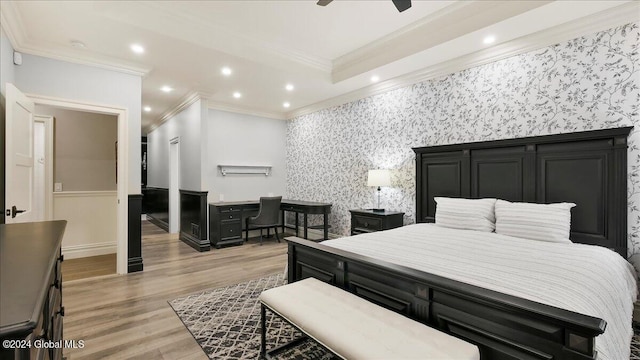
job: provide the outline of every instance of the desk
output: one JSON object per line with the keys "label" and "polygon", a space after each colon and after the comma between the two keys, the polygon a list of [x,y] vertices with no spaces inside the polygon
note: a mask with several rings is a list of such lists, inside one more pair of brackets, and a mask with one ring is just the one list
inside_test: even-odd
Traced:
{"label": "desk", "polygon": [[[243,244],[242,232],[245,226],[245,218],[256,215],[259,209],[259,200],[253,201],[219,202],[209,204],[209,240],[212,246],[219,248],[224,245],[239,244]],[[328,240],[328,215],[331,211],[332,204],[297,200],[291,200],[283,199],[281,203],[282,232],[284,233],[286,225],[284,220],[286,212],[296,212],[295,223],[296,236],[298,236],[299,214],[303,213],[303,224],[304,238],[306,239],[308,235],[308,214],[323,214],[323,224],[320,226],[312,226],[311,228],[323,228],[323,238]]]}

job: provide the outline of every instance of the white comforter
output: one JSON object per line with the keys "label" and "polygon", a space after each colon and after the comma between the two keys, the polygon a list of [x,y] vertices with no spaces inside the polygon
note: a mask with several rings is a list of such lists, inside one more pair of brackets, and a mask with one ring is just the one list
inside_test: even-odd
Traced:
{"label": "white comforter", "polygon": [[368,256],[493,290],[603,319],[608,323],[605,332],[596,338],[596,347],[599,359],[608,360],[630,359],[630,343],[633,332],[631,326],[633,307],[637,294],[636,278],[634,268],[617,253],[602,247],[568,243],[553,243],[519,238],[477,231],[449,229],[432,224],[415,224],[391,230],[325,241],[322,244]]}

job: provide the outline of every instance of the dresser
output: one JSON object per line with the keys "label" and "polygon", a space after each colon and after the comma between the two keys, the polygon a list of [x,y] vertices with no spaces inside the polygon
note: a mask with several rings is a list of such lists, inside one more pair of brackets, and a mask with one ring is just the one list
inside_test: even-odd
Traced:
{"label": "dresser", "polygon": [[364,209],[358,209],[356,210],[349,210],[351,214],[351,235],[380,231],[400,227],[403,225],[403,218],[404,214],[403,212],[383,211],[376,211]]}
{"label": "dresser", "polygon": [[63,343],[63,317],[61,263],[63,259],[61,252],[61,244],[67,221],[48,221],[42,222],[0,225],[0,339],[2,343],[0,350],[0,359],[62,359]]}

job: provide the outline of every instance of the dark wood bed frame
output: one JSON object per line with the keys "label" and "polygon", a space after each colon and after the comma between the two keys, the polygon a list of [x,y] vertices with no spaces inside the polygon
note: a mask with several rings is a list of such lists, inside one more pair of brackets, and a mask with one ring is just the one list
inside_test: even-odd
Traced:
{"label": "dark wood bed frame", "polygon": [[[416,222],[433,222],[435,214],[434,196],[477,198],[493,197],[514,201],[545,203],[568,201],[578,204],[572,211],[571,241],[608,247],[626,257],[627,207],[627,137],[632,127],[504,140],[415,148],[416,158]],[[604,320],[474,286],[413,269],[296,238],[290,238],[288,245],[288,280],[292,282],[312,276],[347,290],[380,305],[478,345],[483,359],[595,359],[594,338],[605,331],[606,324]]]}

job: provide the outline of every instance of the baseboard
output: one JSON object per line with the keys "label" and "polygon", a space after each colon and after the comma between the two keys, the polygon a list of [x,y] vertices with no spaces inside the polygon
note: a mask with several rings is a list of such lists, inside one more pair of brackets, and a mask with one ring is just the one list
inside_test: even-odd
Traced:
{"label": "baseboard", "polygon": [[184,232],[180,232],[179,239],[196,250],[200,252],[209,251],[211,247],[208,239],[199,239],[190,234]]}
{"label": "baseboard", "polygon": [[143,261],[141,257],[135,257],[133,258],[129,258],[128,261],[128,273],[143,271]]}
{"label": "baseboard", "polygon": [[65,259],[69,259],[80,258],[103,255],[108,254],[117,253],[117,242],[110,242],[108,243],[98,243],[94,244],[78,245],[62,247],[62,252],[64,255]]}
{"label": "baseboard", "polygon": [[151,215],[147,214],[147,220],[164,230],[168,232],[169,232],[169,225],[168,223],[163,221],[156,218]]}

